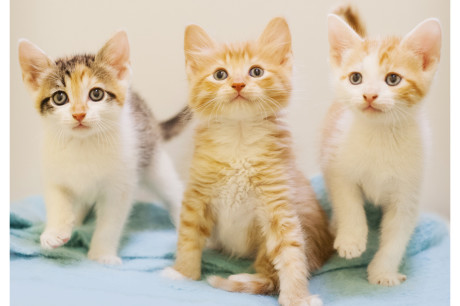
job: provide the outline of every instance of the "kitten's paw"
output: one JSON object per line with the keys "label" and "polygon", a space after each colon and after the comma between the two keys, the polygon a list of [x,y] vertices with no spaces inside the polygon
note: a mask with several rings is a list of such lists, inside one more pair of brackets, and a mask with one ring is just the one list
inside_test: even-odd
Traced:
{"label": "kitten's paw", "polygon": [[286,295],[280,294],[279,298],[278,302],[279,301],[280,305],[285,306],[323,306],[323,303],[319,296],[315,295],[309,296],[305,298],[297,299],[292,297],[292,295]]}
{"label": "kitten's paw", "polygon": [[340,257],[344,258],[349,259],[355,258],[361,256],[366,249],[367,238],[366,236],[360,237],[354,237],[350,235],[338,235],[334,242],[334,249],[336,249]]}
{"label": "kitten's paw", "polygon": [[101,254],[94,254],[93,252],[89,252],[88,254],[88,258],[101,264],[108,265],[121,265],[122,263],[122,259],[119,257],[115,255]]}
{"label": "kitten's paw", "polygon": [[41,234],[40,239],[41,244],[42,248],[49,250],[52,249],[56,248],[63,245],[70,240],[71,235],[71,231],[69,230],[44,229],[46,230]]}
{"label": "kitten's paw", "polygon": [[319,297],[320,296],[314,295],[313,296],[309,296],[307,299],[308,303],[309,306],[323,306],[323,302],[322,301]]}
{"label": "kitten's paw", "polygon": [[163,277],[168,278],[174,280],[184,280],[188,279],[188,278],[176,270],[172,267],[166,267],[166,268],[162,270],[160,275]]}
{"label": "kitten's paw", "polygon": [[368,281],[372,284],[386,286],[394,286],[399,285],[407,279],[406,275],[401,274],[396,272],[384,273],[375,273],[369,272],[368,279]]}

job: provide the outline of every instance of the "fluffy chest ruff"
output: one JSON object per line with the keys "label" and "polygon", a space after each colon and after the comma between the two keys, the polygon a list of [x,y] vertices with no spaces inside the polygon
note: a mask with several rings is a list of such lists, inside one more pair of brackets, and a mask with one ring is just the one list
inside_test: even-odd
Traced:
{"label": "fluffy chest ruff", "polygon": [[274,163],[274,159],[270,155],[270,146],[277,141],[275,136],[279,127],[276,123],[262,120],[257,122],[225,122],[206,127],[198,131],[196,154],[205,159],[206,163],[199,166],[200,169],[211,167],[216,179],[212,187],[212,196],[210,202],[210,206],[215,219],[215,223],[210,242],[212,247],[221,249],[230,254],[240,257],[250,257],[255,254],[262,236],[260,229],[261,222],[269,222],[264,219],[261,210],[263,204],[260,200],[260,192],[255,185],[253,179],[261,174],[257,165],[263,164],[270,165]]}
{"label": "fluffy chest ruff", "polygon": [[350,127],[340,147],[340,161],[337,166],[343,168],[348,177],[360,185],[366,198],[378,205],[384,205],[392,201],[402,193],[416,190],[419,184],[423,163],[423,145],[421,129],[417,121],[407,123],[404,127],[394,127],[382,126],[370,128],[359,122],[355,122]]}
{"label": "fluffy chest ruff", "polygon": [[230,167],[222,171],[223,176],[221,182],[216,186],[214,198],[212,200],[212,206],[216,222],[211,242],[228,253],[240,257],[251,257],[255,253],[258,244],[257,233],[256,213],[258,205],[257,193],[254,187],[251,183],[251,176],[253,176],[255,170],[248,161],[236,161],[231,163]]}
{"label": "fluffy chest ruff", "polygon": [[114,131],[111,135],[101,136],[101,135],[83,139],[70,139],[60,142],[50,135],[46,135],[44,145],[44,152],[43,156],[45,171],[45,182],[52,185],[59,186],[68,190],[84,202],[94,202],[104,193],[115,187],[122,188],[134,186],[137,181],[137,166],[138,154],[135,144],[134,130],[129,126],[123,131]]}

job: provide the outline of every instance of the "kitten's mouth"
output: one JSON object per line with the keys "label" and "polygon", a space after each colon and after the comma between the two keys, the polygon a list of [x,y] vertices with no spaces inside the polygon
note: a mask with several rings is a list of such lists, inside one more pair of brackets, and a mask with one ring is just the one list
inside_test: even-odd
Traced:
{"label": "kitten's mouth", "polygon": [[372,106],[373,105],[369,105],[361,110],[364,112],[375,113],[380,113],[383,111],[379,109]]}
{"label": "kitten's mouth", "polygon": [[83,129],[88,129],[89,127],[85,125],[84,125],[81,123],[77,124],[79,125],[73,127],[74,130]]}
{"label": "kitten's mouth", "polygon": [[239,99],[247,101],[249,100],[243,96],[242,95],[238,93],[231,101],[231,102],[235,101]]}

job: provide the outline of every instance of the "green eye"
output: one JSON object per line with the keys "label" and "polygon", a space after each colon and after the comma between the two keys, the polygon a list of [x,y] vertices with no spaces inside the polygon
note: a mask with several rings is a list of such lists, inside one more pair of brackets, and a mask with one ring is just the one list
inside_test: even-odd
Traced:
{"label": "green eye", "polygon": [[249,74],[252,77],[257,78],[261,77],[264,73],[264,70],[262,68],[258,67],[254,67],[250,69]]}
{"label": "green eye", "polygon": [[351,84],[356,85],[360,84],[361,82],[362,84],[362,77],[361,73],[357,72],[354,72],[350,74],[349,79],[351,83]]}
{"label": "green eye", "polygon": [[102,100],[102,99],[104,96],[104,90],[100,88],[94,88],[90,90],[89,95],[89,96],[91,100],[96,102]]}
{"label": "green eye", "polygon": [[63,91],[57,91],[52,95],[52,99],[55,104],[59,106],[66,104],[68,102],[68,98],[67,94]]}
{"label": "green eye", "polygon": [[402,79],[398,74],[394,73],[390,73],[386,76],[385,81],[389,86],[394,86],[398,85],[401,81]]}
{"label": "green eye", "polygon": [[219,80],[223,80],[227,78],[228,77],[228,73],[223,69],[218,69],[220,70],[215,71],[213,75],[215,79],[221,81]]}

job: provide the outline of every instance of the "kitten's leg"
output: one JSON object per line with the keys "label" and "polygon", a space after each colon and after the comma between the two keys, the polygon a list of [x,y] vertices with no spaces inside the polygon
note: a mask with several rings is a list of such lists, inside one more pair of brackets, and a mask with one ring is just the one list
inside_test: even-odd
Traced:
{"label": "kitten's leg", "polygon": [[89,212],[90,211],[92,206],[84,203],[79,203],[81,204],[74,205],[74,209],[75,219],[74,226],[78,226],[82,225]]}
{"label": "kitten's leg", "polygon": [[70,194],[64,190],[56,186],[48,186],[45,190],[45,200],[47,219],[45,230],[40,237],[41,246],[46,249],[50,249],[58,247],[66,243],[70,239],[74,222],[74,217],[72,200]]}
{"label": "kitten's leg", "polygon": [[381,233],[379,249],[368,267],[368,278],[370,283],[388,286],[398,285],[406,279],[405,275],[399,273],[398,270],[401,260],[405,252],[407,244],[415,227],[418,214],[418,209],[415,201],[405,202],[398,202],[383,207],[383,216],[381,224]]}
{"label": "kitten's leg", "polygon": [[90,245],[88,256],[89,259],[97,261],[103,264],[122,264],[121,258],[117,257],[117,251],[121,235],[132,205],[132,196],[131,191],[126,185],[123,191],[119,189],[119,185],[118,188],[114,188],[105,192],[105,197],[96,203],[96,225]]}
{"label": "kitten's leg", "polygon": [[357,185],[343,178],[335,173],[330,173],[325,176],[333,211],[333,225],[335,228],[335,233],[336,237],[334,243],[334,247],[340,256],[349,259],[359,257],[366,249],[368,229],[364,207],[364,203],[361,191]]}
{"label": "kitten's leg", "polygon": [[214,223],[208,207],[209,197],[206,193],[209,191],[206,185],[194,186],[189,186],[184,195],[180,221],[180,225],[178,231],[178,238],[176,260],[173,268],[166,268],[161,275],[171,278],[188,278],[196,280],[201,277],[201,262],[202,250],[205,244],[206,239],[210,236]]}
{"label": "kitten's leg", "polygon": [[146,175],[147,182],[152,189],[154,189],[167,206],[172,220],[176,228],[179,224],[180,220],[180,212],[184,189],[183,185],[167,152],[162,147],[157,147],[154,152],[151,164],[147,170]]}
{"label": "kitten's leg", "polygon": [[[308,289],[308,280],[309,275],[308,266],[308,262],[305,250],[305,239],[300,222],[294,211],[289,203],[289,195],[288,182],[284,181],[279,173],[285,173],[281,170],[277,171],[274,168],[270,174],[265,175],[264,180],[271,176],[276,178],[271,184],[259,186],[261,200],[263,204],[262,209],[265,221],[261,224],[263,228],[262,232],[265,233],[265,243],[267,258],[276,271],[279,279],[279,301],[281,305],[322,305],[321,300],[317,297],[311,295]],[[257,184],[257,180],[253,181]]]}

